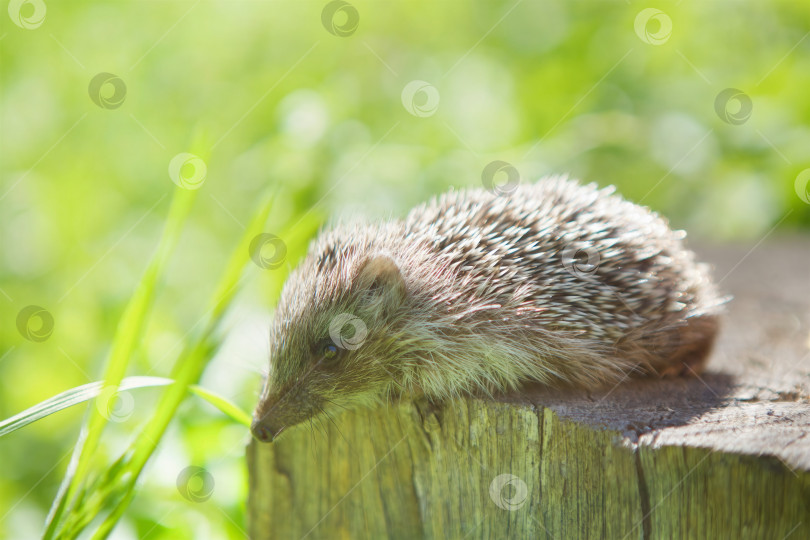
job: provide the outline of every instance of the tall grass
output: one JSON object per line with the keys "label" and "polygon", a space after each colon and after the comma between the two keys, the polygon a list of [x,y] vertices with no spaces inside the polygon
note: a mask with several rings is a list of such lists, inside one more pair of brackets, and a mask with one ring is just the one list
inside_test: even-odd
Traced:
{"label": "tall grass", "polygon": [[[187,190],[179,188],[175,190],[161,240],[155,253],[121,317],[113,341],[103,380],[105,388],[112,390],[103,394],[105,399],[113,398],[125,374],[136,346],[143,333],[149,310],[153,303],[160,279],[165,273],[166,267],[175,247],[197,194],[197,190]],[[101,412],[108,409],[108,403],[97,403],[95,407],[89,407],[86,422],[82,429],[66,474],[50,512],[44,538],[68,537],[73,528],[77,528],[76,535],[91,518],[85,498],[89,489],[91,457],[97,450],[100,440],[109,418]],[[66,511],[72,515],[67,521],[71,528],[65,530],[61,529],[62,519]],[[92,486],[96,489],[90,492],[96,495],[105,486]]]}
{"label": "tall grass", "polygon": [[[175,361],[171,377],[173,381],[165,390],[151,418],[134,439],[128,450],[107,470],[93,471],[92,457],[96,452],[109,416],[101,413],[108,408],[109,403],[99,403],[88,408],[88,417],[75,448],[74,454],[49,516],[44,538],[74,538],[91,522],[99,516],[107,515],[91,538],[106,538],[134,496],[136,482],[191,385],[197,381],[206,363],[218,346],[214,333],[237,290],[243,269],[249,258],[248,247],[252,238],[261,232],[271,209],[272,197],[268,196],[260,206],[234,251],[210,300],[204,323],[188,340]],[[167,263],[174,249],[197,192],[176,188],[160,244],[120,320],[106,367],[104,387],[117,389],[128,367],[135,347],[142,335],[160,280],[165,274]],[[108,399],[112,394],[108,391],[95,399]]]}
{"label": "tall grass", "polygon": [[[150,313],[196,196],[196,191],[177,188],[174,193],[162,235],[156,251],[125,308],[116,329],[102,381],[81,386],[60,394],[0,424],[0,436],[20,428],[47,415],[84,401],[91,400],[73,455],[48,516],[43,539],[75,538],[80,535],[98,539],[107,538],[136,494],[136,484],[146,464],[155,451],[180,405],[191,394],[203,398],[240,424],[249,425],[250,415],[225,399],[195,384],[221,344],[218,329],[243,280],[244,270],[250,258],[249,247],[252,239],[262,233],[274,200],[272,192],[263,197],[254,215],[235,248],[210,296],[207,310],[189,334],[180,353],[175,358],[170,378],[150,377],[125,377],[132,357],[150,319]],[[99,447],[110,418],[109,409],[118,392],[143,386],[164,387],[157,405],[148,420],[133,437],[129,446],[113,463],[97,462]],[[319,217],[313,213],[283,233],[300,247],[320,223]],[[283,270],[275,277],[274,288],[284,280]]]}

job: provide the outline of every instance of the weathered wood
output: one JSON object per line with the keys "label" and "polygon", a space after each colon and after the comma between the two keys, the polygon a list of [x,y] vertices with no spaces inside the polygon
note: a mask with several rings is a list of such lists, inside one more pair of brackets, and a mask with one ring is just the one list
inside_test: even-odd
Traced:
{"label": "weathered wood", "polygon": [[810,241],[789,239],[759,245],[702,249],[702,257],[713,262],[722,288],[735,296],[707,373],[693,379],[629,381],[617,387],[591,392],[534,388],[495,400],[463,399],[432,406],[425,403],[400,403],[381,410],[350,411],[312,431],[307,426],[289,431],[273,445],[251,444],[247,450],[250,480],[249,527],[252,538],[696,538],[810,538]]}

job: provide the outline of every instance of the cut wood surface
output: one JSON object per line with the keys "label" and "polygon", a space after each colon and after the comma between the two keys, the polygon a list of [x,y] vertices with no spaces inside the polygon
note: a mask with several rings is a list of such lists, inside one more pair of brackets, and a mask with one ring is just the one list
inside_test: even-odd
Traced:
{"label": "cut wood surface", "polygon": [[810,240],[790,238],[749,245],[698,248],[700,258],[711,262],[722,291],[733,295],[720,337],[705,373],[693,379],[629,380],[618,386],[591,392],[534,387],[494,400],[467,398],[438,404],[402,402],[383,409],[349,411],[311,431],[308,425],[288,431],[274,444],[251,443],[248,449],[249,482],[249,531],[252,538],[790,538],[810,538]]}

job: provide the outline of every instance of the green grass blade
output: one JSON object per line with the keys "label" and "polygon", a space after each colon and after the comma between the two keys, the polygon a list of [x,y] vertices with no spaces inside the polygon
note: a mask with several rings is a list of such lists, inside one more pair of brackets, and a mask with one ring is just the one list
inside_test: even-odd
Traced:
{"label": "green grass blade", "polygon": [[[43,418],[72,406],[83,403],[99,395],[104,387],[104,381],[97,381],[70,389],[29,408],[12,417],[0,422],[0,437],[7,435]],[[212,391],[197,385],[190,385],[189,391],[212,405],[239,424],[250,427],[251,416],[226,398]],[[173,380],[168,378],[148,376],[131,376],[123,379],[118,387],[119,391],[125,391],[141,388],[164,386],[171,384]]]}
{"label": "green grass blade", "polygon": [[193,394],[203,399],[218,409],[236,422],[249,428],[251,423],[251,415],[244,411],[235,404],[223,397],[211,391],[197,385],[191,385],[188,389]]}
{"label": "green grass blade", "polygon": [[[85,402],[99,395],[104,387],[104,381],[98,381],[76,387],[63,392],[27,409],[16,415],[0,422],[0,437],[4,436],[43,418],[72,406]],[[160,377],[138,376],[123,379],[118,389],[122,391],[146,387],[164,386],[174,382],[170,379]]]}
{"label": "green grass blade", "polygon": [[252,219],[226,267],[212,297],[203,328],[178,357],[171,376],[176,381],[166,389],[155,413],[131,448],[131,460],[127,465],[127,480],[121,488],[125,496],[114,507],[96,531],[92,538],[97,539],[107,538],[134,496],[135,483],[175,414],[189,387],[198,380],[207,362],[211,357],[217,346],[213,337],[225,311],[237,292],[241,276],[250,257],[249,250],[250,243],[256,235],[260,234],[267,220],[274,198],[269,196]]}
{"label": "green grass blade", "polygon": [[[159,279],[165,272],[166,265],[175,247],[196,195],[196,191],[175,188],[168,216],[158,248],[146,269],[118,324],[104,378],[105,386],[117,387],[124,376],[131,356],[142,334],[148,311],[154,301],[155,293]],[[72,505],[73,498],[86,480],[92,457],[96,449],[107,420],[96,408],[91,408],[74,450],[69,466],[47,519],[47,525],[43,538],[52,540],[58,524],[67,506]]]}

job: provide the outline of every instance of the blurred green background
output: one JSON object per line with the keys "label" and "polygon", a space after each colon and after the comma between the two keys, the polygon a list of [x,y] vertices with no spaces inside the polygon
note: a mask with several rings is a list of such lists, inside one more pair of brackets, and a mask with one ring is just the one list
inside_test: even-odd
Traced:
{"label": "blurred green background", "polygon": [[[0,418],[8,417],[65,389],[99,379],[117,320],[159,238],[173,187],[168,164],[178,153],[193,153],[205,162],[205,178],[131,374],[166,375],[183,338],[201,318],[207,296],[265,187],[275,184],[279,192],[268,233],[282,234],[289,247],[285,268],[294,265],[312,231],[305,223],[358,215],[373,218],[399,217],[425,198],[453,187],[480,186],[483,167],[497,159],[513,164],[524,181],[562,171],[601,185],[615,184],[625,197],[652,207],[702,241],[758,241],[776,227],[783,232],[810,226],[806,170],[810,165],[810,4],[802,0],[775,2],[489,2],[265,2],[254,1],[12,2],[0,20]],[[243,451],[249,434],[200,401],[188,400],[144,475],[141,491],[113,536],[120,538],[243,538],[246,480]],[[48,418],[0,440],[0,538],[36,538],[69,458],[86,407],[80,406]],[[228,322],[224,346],[205,373],[201,383],[252,410],[266,365],[267,330],[284,271],[253,268]],[[135,390],[129,419],[111,426],[101,460],[116,456],[149,412],[159,391]],[[24,340],[16,326],[17,313],[31,304],[45,307],[54,319],[53,335],[41,343]],[[176,487],[179,472],[190,465],[206,468],[216,481],[210,500],[188,501]]]}

